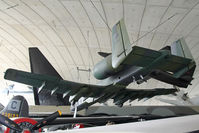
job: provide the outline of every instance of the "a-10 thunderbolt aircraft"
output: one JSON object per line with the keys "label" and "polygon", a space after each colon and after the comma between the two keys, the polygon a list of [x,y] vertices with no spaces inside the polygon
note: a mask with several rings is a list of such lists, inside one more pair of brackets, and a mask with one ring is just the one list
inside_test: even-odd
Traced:
{"label": "a-10 thunderbolt aircraft", "polygon": [[[131,47],[131,43],[130,43],[126,28],[123,19],[113,26],[112,31],[112,53],[98,53],[105,58],[95,65],[93,69],[93,74],[95,78],[101,80],[97,85],[90,84],[80,83],[64,80],[59,76],[51,75],[47,75],[43,73],[30,73],[12,69],[8,69],[5,74],[4,79],[10,80],[30,85],[34,87],[39,88],[39,92],[43,90],[49,91],[52,96],[55,94],[62,94],[63,98],[69,96],[75,96],[69,101],[73,104],[78,101],[82,96],[86,98],[91,97],[95,99],[91,102],[85,102],[77,106],[78,110],[89,107],[89,106],[98,102],[101,103],[105,102],[109,99],[113,99],[116,105],[121,106],[128,100],[133,100],[137,99],[150,98],[157,95],[164,95],[174,93],[178,90],[174,88],[167,89],[163,88],[147,89],[139,89],[135,90],[126,88],[130,83],[135,82],[139,84],[153,78],[166,83],[185,88],[188,86],[193,79],[193,75],[196,67],[196,64],[188,47],[184,39],[182,38],[174,42],[171,46],[167,46],[157,51],[136,46]],[[37,48],[29,48],[33,50],[39,51]]]}

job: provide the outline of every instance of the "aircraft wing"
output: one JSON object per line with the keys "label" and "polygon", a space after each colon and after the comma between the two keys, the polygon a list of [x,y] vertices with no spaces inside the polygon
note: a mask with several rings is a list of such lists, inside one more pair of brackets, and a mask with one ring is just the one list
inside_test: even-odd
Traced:
{"label": "aircraft wing", "polygon": [[119,94],[113,97],[114,103],[119,106],[122,106],[124,102],[126,102],[128,100],[132,101],[136,99],[140,100],[144,99],[147,100],[155,96],[162,95],[172,94],[176,92],[177,92],[177,90],[173,88],[167,88],[169,89],[161,88],[156,88],[154,89],[126,89],[120,90]]}
{"label": "aircraft wing", "polygon": [[88,84],[80,83],[69,81],[63,80],[59,78],[47,75],[39,74],[35,74],[27,72],[12,69],[8,69],[5,73],[5,74],[4,78],[13,81],[39,88],[40,91],[45,90],[50,91],[52,96],[55,93],[60,93],[64,95],[62,96],[74,96],[74,98],[70,101],[73,102],[73,103],[77,101],[82,97],[86,98],[91,97],[95,99],[94,101],[89,103],[85,102],[79,105],[79,110],[82,109],[89,107],[89,106],[98,102],[101,103],[105,102],[109,99],[113,99],[115,104],[119,106],[122,106],[125,101],[129,100],[133,100],[137,99],[150,98],[157,95],[165,95],[169,94],[174,93],[178,90],[174,89],[167,89],[163,88],[149,89],[142,90],[138,89],[137,90],[133,89],[127,89],[123,86],[115,85],[104,86]]}
{"label": "aircraft wing", "polygon": [[[35,74],[27,72],[12,69],[8,69],[5,74],[4,78],[9,80],[21,83],[35,87],[39,88],[39,91],[46,90],[51,91],[52,96],[54,92],[55,93],[59,93],[66,94],[65,96],[67,95],[72,96],[80,92],[82,97],[86,97],[89,95],[90,95],[93,97],[95,97],[97,95],[101,95],[101,92],[105,90],[108,87],[106,86],[101,86],[89,84],[80,83],[76,82],[63,80],[59,78],[53,76],[41,74]],[[89,93],[91,92],[93,93],[92,95]]]}

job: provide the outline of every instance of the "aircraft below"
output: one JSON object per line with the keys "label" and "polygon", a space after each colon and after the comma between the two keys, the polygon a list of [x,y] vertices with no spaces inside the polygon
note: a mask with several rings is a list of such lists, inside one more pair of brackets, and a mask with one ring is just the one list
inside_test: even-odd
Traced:
{"label": "aircraft below", "polygon": [[[17,95],[19,96],[14,96],[9,102],[7,106],[0,112],[0,124],[1,124],[7,127],[4,131],[4,133],[8,133],[17,131],[20,132],[26,133],[33,132],[41,132],[41,127],[45,126],[46,125],[50,122],[54,120],[59,116],[61,116],[61,112],[59,111],[56,112],[44,118],[37,121],[33,119],[29,118],[29,108],[28,103],[24,97]],[[13,120],[9,119],[11,118],[15,119]],[[0,129],[3,130],[1,127]]]}
{"label": "aircraft below", "polygon": [[6,87],[0,91],[1,94],[7,94],[7,96],[10,94],[32,94],[33,92],[34,91],[30,88],[28,88],[28,87],[22,90],[15,89],[14,85],[15,87],[15,84],[10,84],[12,85],[7,85],[7,87]]}
{"label": "aircraft below", "polygon": [[[164,89],[166,88],[144,89],[135,89],[126,88],[130,83],[135,82],[139,84],[146,82],[151,78],[179,87],[187,88],[191,83],[196,66],[196,64],[188,47],[184,39],[182,38],[174,42],[171,46],[167,46],[157,51],[136,46],[131,47],[131,45],[123,19],[112,27],[112,53],[106,53],[100,52],[99,54],[105,58],[93,67],[93,76],[101,81],[97,84],[87,84],[64,80],[61,77],[43,55],[37,48],[31,48],[28,50],[38,54],[34,57],[40,57],[34,59],[30,57],[31,63],[31,73],[12,69],[8,69],[5,73],[5,79],[21,83],[32,86],[38,89],[33,89],[35,96],[39,95],[40,93],[49,94],[43,97],[43,99],[49,98],[59,94],[59,98],[56,99],[62,101],[70,96],[75,96],[69,101],[74,105],[82,96],[86,99],[90,97],[94,99],[92,102],[85,102],[77,106],[77,110],[86,108],[98,102],[103,103],[109,99],[113,99],[115,104],[122,107],[124,102],[129,100],[132,101],[136,99],[151,98],[157,95],[165,95],[174,93],[178,90],[174,88]],[[35,60],[36,64],[31,61]],[[38,101],[38,96],[36,99]]]}
{"label": "aircraft below", "polygon": [[[164,111],[162,107],[153,109],[156,110],[161,110],[157,112],[162,115],[154,114],[156,111],[152,113],[150,108],[146,109],[152,114],[139,114],[135,115],[135,114],[131,115],[123,116],[96,114],[90,114],[90,116],[79,116],[75,118],[71,116],[64,117],[64,116],[59,110],[53,113],[44,117],[42,116],[36,116],[34,117],[29,114],[29,108],[28,104],[26,100],[23,96],[14,96],[9,102],[7,106],[0,113],[0,123],[6,127],[0,126],[0,132],[9,133],[18,132],[23,133],[48,132],[52,131],[59,132],[66,132],[97,131],[131,131],[136,132],[134,131],[151,132],[158,132],[159,129],[171,127],[171,125],[175,125],[169,132],[181,132],[181,131],[185,132],[199,130],[197,125],[198,119],[198,112],[190,108],[186,107],[177,109],[175,108],[169,110],[166,106]],[[69,130],[76,128],[85,128],[80,130]],[[182,128],[182,125],[186,125],[190,128],[184,127]],[[176,110],[182,110],[179,112]],[[153,130],[150,128],[153,127]]]}
{"label": "aircraft below", "polygon": [[143,121],[136,122],[132,122],[120,124],[115,124],[107,126],[102,126],[87,128],[78,129],[74,130],[61,130],[49,132],[50,133],[77,133],[96,132],[105,133],[110,132],[114,133],[121,132],[125,132],[144,133],[169,133],[167,132],[172,133],[198,133],[199,131],[198,125],[199,119],[199,115],[191,115],[189,116],[176,117],[170,118],[160,119],[148,121],[143,120]]}

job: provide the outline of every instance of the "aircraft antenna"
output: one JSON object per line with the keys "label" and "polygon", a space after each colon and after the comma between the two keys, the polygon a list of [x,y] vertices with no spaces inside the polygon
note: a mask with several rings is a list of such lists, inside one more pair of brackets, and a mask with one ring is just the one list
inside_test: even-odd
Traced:
{"label": "aircraft antenna", "polygon": [[131,44],[131,45],[137,42],[146,36],[150,33],[155,30],[168,21],[178,14],[180,13],[176,13],[174,14],[173,15],[169,17],[158,25],[143,35],[139,38],[137,39],[132,43]]}

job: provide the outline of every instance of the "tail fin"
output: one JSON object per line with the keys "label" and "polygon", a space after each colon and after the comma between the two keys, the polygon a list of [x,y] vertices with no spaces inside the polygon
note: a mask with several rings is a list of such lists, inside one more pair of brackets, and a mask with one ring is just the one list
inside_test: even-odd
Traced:
{"label": "tail fin", "polygon": [[171,47],[171,54],[174,55],[186,58],[188,58],[193,60],[193,57],[184,39],[185,38],[181,38],[179,39],[172,44]]}
{"label": "tail fin", "polygon": [[0,102],[0,109],[1,111],[4,107]]}
{"label": "tail fin", "polygon": [[171,45],[171,54],[174,55],[190,59],[192,60],[190,64],[188,65],[190,66],[185,67],[184,70],[181,70],[175,73],[174,75],[177,77],[181,76],[180,77],[181,79],[185,81],[183,82],[188,82],[190,85],[190,83],[193,79],[193,75],[196,67],[196,64],[194,59],[192,55],[190,50],[187,45],[184,38],[180,38]]}
{"label": "tail fin", "polygon": [[40,51],[38,48],[32,47],[34,48],[29,48],[29,54],[30,60],[31,72],[37,74],[44,74],[54,76],[59,78],[62,79],[62,78],[59,74],[49,62],[45,57]]}
{"label": "tail fin", "polygon": [[[43,74],[52,76],[57,77],[60,79],[62,79],[62,78],[52,65],[49,62],[45,57],[40,51],[38,48],[34,47],[30,48],[29,49],[29,56],[30,62],[31,72],[37,74]],[[56,94],[55,96],[51,96],[50,92],[40,92],[38,95],[38,88],[33,88],[35,103],[37,105],[41,105],[39,104],[46,105],[66,105],[70,103],[68,101],[69,97],[61,98],[63,97],[62,94]]]}
{"label": "tail fin", "polygon": [[112,31],[112,64],[113,68],[117,68],[122,62],[125,58],[131,51],[132,50],[129,39],[127,31],[125,25],[124,21],[123,19],[118,22],[118,23],[113,26]]}
{"label": "tail fin", "polygon": [[29,115],[29,108],[28,104],[26,100],[23,96],[14,96],[9,102],[7,106],[1,111],[1,114],[9,118],[16,117],[28,117]]}

